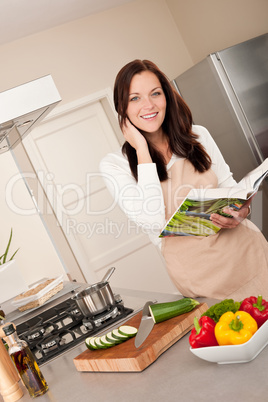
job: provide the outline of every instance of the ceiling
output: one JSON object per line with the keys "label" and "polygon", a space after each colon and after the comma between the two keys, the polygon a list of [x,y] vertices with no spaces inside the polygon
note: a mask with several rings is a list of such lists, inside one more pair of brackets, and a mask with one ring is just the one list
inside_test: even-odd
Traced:
{"label": "ceiling", "polygon": [[0,34],[0,45],[8,43],[21,38],[74,20],[128,3],[134,0],[0,0],[0,11],[1,15]]}

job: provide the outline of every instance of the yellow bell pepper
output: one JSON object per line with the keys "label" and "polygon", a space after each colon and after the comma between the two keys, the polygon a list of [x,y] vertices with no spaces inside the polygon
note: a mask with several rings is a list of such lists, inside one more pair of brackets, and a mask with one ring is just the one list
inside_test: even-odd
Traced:
{"label": "yellow bell pepper", "polygon": [[228,311],[221,316],[218,322],[215,327],[215,335],[219,345],[235,345],[242,344],[248,341],[258,329],[257,323],[253,317],[249,313],[242,311],[238,311],[235,313]]}

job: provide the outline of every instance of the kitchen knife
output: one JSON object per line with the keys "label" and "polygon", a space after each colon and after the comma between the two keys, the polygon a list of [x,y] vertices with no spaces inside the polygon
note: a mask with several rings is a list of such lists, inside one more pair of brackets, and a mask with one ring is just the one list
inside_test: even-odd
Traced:
{"label": "kitchen knife", "polygon": [[141,346],[141,345],[149,335],[153,328],[155,323],[150,313],[149,306],[155,303],[151,301],[149,301],[144,305],[143,310],[142,317],[140,325],[137,334],[135,338],[135,347],[137,348]]}

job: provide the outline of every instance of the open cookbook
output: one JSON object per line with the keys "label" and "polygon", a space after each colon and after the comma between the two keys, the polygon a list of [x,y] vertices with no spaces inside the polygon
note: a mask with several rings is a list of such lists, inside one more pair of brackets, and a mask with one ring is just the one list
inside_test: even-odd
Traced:
{"label": "open cookbook", "polygon": [[231,217],[223,212],[223,208],[230,207],[238,211],[243,205],[243,204],[257,192],[261,183],[268,174],[268,158],[266,158],[262,164],[247,174],[238,184],[233,187],[229,188],[203,189],[192,189],[173,215],[165,225],[158,237],[177,236],[207,236],[215,234],[221,229],[213,224],[209,217],[213,212],[224,216]]}

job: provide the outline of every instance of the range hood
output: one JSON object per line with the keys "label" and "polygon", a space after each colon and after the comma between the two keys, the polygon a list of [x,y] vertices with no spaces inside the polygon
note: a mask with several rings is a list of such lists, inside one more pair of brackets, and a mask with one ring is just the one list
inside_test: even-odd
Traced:
{"label": "range hood", "polygon": [[62,100],[50,74],[43,77],[10,89],[0,93],[0,153],[3,153],[15,147],[30,131],[36,125]]}
{"label": "range hood", "polygon": [[[54,211],[53,206],[47,196],[43,181],[40,178],[28,153],[23,140],[45,117],[62,100],[51,76],[48,75],[43,77],[2,92],[0,92],[0,154],[9,151],[17,166],[22,178],[44,227],[58,255],[69,280],[75,280],[78,282],[86,282],[78,262]],[[74,273],[74,277],[70,276]]]}

